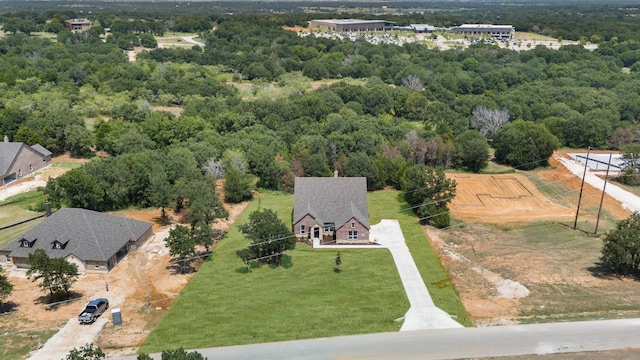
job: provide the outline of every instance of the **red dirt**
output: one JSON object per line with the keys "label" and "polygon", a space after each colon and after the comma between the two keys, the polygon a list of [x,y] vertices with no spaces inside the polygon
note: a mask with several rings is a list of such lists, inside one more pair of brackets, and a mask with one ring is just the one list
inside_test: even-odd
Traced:
{"label": "red dirt", "polygon": [[[520,299],[496,296],[496,286],[482,270],[491,269],[528,284],[560,284],[564,283],[581,284],[587,287],[610,285],[610,280],[597,278],[584,269],[574,270],[561,266],[563,259],[561,254],[547,254],[542,251],[534,252],[523,249],[506,247],[500,243],[500,238],[490,233],[474,234],[458,231],[454,228],[448,231],[457,238],[463,247],[443,241],[444,232],[425,226],[425,231],[444,266],[448,271],[471,319],[478,325],[491,325],[509,323],[524,309]],[[581,180],[571,173],[552,157],[549,162],[553,169],[538,170],[535,174],[540,178],[557,185],[561,192],[569,188],[571,192],[552,200],[540,192],[527,176],[532,174],[524,172],[500,175],[471,175],[463,174],[449,175],[458,182],[457,196],[450,205],[451,217],[465,222],[504,225],[534,221],[573,222]],[[580,215],[580,221],[595,222],[594,210],[599,206],[602,191],[586,184],[583,191]],[[629,216],[630,212],[622,208],[621,203],[605,194],[603,207],[616,221]],[[556,152],[561,156],[566,156],[566,152]],[[462,254],[467,253],[466,259]]]}

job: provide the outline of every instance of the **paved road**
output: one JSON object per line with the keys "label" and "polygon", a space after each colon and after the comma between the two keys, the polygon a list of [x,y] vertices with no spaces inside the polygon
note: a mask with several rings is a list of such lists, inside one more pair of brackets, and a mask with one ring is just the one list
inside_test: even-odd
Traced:
{"label": "paved road", "polygon": [[[621,320],[609,320],[474,328],[423,330],[404,332],[348,336],[215,348],[196,350],[210,359],[238,360],[243,359],[305,359],[314,360],[337,359],[451,359],[488,357],[597,351],[631,348],[640,348],[640,319],[625,319]],[[134,356],[119,359],[134,360]],[[154,353],[154,359],[160,359],[158,355]]]}
{"label": "paved road", "polygon": [[[608,181],[605,191],[608,195],[621,202],[623,207],[634,212],[640,212],[640,197],[637,196],[621,188],[610,181]],[[569,170],[575,175],[582,179],[584,171],[584,163],[574,161],[561,156],[554,156],[559,161]],[[597,189],[601,190],[604,185],[604,180],[597,176],[594,172],[587,170],[585,177],[585,183],[589,184]]]}

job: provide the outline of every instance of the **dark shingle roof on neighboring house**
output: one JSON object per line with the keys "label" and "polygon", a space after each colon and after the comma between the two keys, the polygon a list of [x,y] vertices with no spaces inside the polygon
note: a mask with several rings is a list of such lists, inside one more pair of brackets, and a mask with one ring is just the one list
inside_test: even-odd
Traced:
{"label": "dark shingle roof on neighboring house", "polygon": [[362,223],[365,227],[369,228],[369,224],[366,177],[296,177],[294,189],[295,198],[294,203],[294,224],[308,214],[312,215],[320,224],[327,223],[334,223],[337,229],[353,217]]}
{"label": "dark shingle roof on neighboring house", "polygon": [[[11,251],[10,256],[15,257],[26,257],[37,249],[43,249],[51,257],[59,257],[66,258],[70,253],[84,261],[106,261],[130,241],[136,241],[151,228],[152,224],[150,223],[78,208],[63,208],[54,213],[44,221],[10,243],[2,250]],[[33,248],[19,247],[23,239],[33,243]],[[62,249],[53,249],[55,240],[63,244]]]}
{"label": "dark shingle roof on neighboring house", "polygon": [[32,146],[31,147],[31,148],[46,157],[52,154],[52,152],[45,148],[41,145],[40,144],[36,144]]}
{"label": "dark shingle roof on neighboring house", "polygon": [[21,148],[24,144],[23,143],[5,142],[0,142],[0,176],[6,175],[10,168],[12,163],[19,153]]}

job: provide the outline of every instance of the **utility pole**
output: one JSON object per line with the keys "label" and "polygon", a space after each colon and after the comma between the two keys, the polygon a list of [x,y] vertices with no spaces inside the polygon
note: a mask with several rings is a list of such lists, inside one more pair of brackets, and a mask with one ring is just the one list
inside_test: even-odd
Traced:
{"label": "utility pole", "polygon": [[597,234],[599,223],[599,221],[604,199],[606,186],[607,184],[609,171],[612,158],[612,153],[610,153],[610,155],[606,172],[604,182],[601,198],[597,218],[594,234],[594,235],[598,235]]}
{"label": "utility pole", "polygon": [[589,145],[586,158],[584,170],[582,180],[577,207],[574,224],[573,229],[575,230],[577,227],[578,216],[580,207],[581,201],[584,185],[586,174],[589,158],[590,151],[590,147]]}

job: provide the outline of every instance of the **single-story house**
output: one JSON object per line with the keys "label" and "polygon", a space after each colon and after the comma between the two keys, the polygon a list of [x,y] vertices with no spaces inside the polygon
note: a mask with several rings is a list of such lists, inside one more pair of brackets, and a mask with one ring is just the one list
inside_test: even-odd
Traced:
{"label": "single-story house", "polygon": [[51,157],[52,153],[41,145],[37,144],[30,146],[20,142],[9,142],[8,137],[4,135],[4,141],[0,143],[0,187],[8,184],[28,174],[47,166],[51,163]]}
{"label": "single-story house", "polygon": [[368,244],[370,230],[367,195],[367,177],[336,177],[295,177],[294,194],[293,231],[298,239],[304,241],[319,239],[321,244]]}
{"label": "single-story house", "polygon": [[109,272],[129,251],[138,247],[143,243],[153,234],[151,223],[140,221],[79,208],[63,208],[54,213],[39,224],[0,250],[0,261],[17,268],[29,268],[27,261],[29,255],[38,249],[42,249],[52,258],[64,258],[68,261],[77,265],[79,273],[83,274],[88,271]]}

